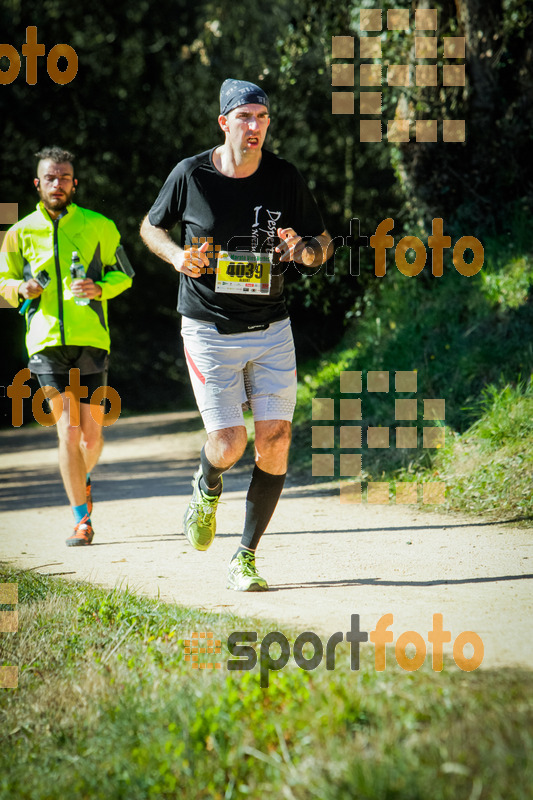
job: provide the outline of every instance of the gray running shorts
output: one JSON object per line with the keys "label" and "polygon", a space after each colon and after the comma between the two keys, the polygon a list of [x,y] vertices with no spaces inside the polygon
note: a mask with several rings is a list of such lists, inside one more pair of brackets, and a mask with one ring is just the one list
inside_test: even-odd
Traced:
{"label": "gray running shorts", "polygon": [[233,334],[220,334],[213,323],[182,317],[182,335],[189,372],[198,407],[207,433],[229,427],[244,425],[243,408],[249,402],[255,421],[276,420],[292,421],[296,400],[296,363],[290,319],[285,319],[271,323],[267,329]]}

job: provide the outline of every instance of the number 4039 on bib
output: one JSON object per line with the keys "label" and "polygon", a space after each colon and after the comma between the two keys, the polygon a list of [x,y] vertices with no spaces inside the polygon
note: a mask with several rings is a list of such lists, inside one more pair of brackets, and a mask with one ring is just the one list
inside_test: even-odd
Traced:
{"label": "number 4039 on bib", "polygon": [[239,293],[248,294],[252,293],[269,294],[271,281],[271,271],[272,255],[268,253],[225,252],[219,252],[217,263],[217,275],[215,291],[226,293]]}

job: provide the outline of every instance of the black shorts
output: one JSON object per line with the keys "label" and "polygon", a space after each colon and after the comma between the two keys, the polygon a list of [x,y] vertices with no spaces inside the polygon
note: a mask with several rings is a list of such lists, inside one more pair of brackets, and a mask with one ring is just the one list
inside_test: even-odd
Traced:
{"label": "black shorts", "polygon": [[69,369],[76,368],[80,370],[80,385],[88,388],[88,397],[80,398],[80,402],[89,404],[91,397],[95,390],[102,386],[107,386],[107,374],[109,354],[105,350],[93,347],[59,345],[45,348],[31,357],[28,366],[38,379],[41,386],[51,386],[63,394],[70,383]]}

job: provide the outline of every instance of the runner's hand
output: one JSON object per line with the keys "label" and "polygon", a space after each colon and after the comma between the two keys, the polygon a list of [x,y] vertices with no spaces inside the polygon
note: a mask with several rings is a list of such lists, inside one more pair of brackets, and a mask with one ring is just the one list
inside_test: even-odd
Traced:
{"label": "runner's hand", "polygon": [[18,293],[25,299],[33,299],[41,295],[44,290],[42,286],[34,279],[30,279],[29,281],[23,283],[19,286]]}
{"label": "runner's hand", "polygon": [[209,258],[205,253],[212,245],[208,242],[203,242],[199,249],[195,246],[185,248],[172,262],[174,267],[177,271],[194,278],[198,278],[205,273],[206,269],[209,265]]}
{"label": "runner's hand", "polygon": [[298,263],[304,264],[308,264],[312,262],[314,258],[314,251],[306,246],[301,237],[297,235],[296,231],[291,228],[277,228],[277,234],[282,241],[274,250],[280,254],[280,261],[288,261],[292,260]]}
{"label": "runner's hand", "polygon": [[100,298],[102,294],[102,289],[100,285],[95,283],[92,279],[88,278],[78,279],[71,283],[71,288],[72,294],[78,297],[85,297],[92,299]]}

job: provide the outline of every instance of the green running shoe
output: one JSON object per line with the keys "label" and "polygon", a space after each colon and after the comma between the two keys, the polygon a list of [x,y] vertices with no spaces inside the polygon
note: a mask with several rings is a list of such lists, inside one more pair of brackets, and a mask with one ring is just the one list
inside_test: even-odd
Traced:
{"label": "green running shoe", "polygon": [[268,590],[268,585],[265,579],[258,574],[255,564],[255,554],[248,551],[241,551],[230,563],[229,568],[227,588],[239,591],[259,592]]}
{"label": "green running shoe", "polygon": [[192,546],[197,550],[206,551],[212,543],[216,532],[216,511],[220,496],[212,497],[205,494],[198,485],[202,474],[200,467],[195,474],[192,481],[193,493],[184,517],[184,532]]}

